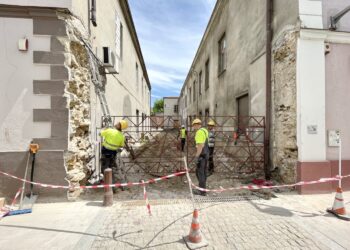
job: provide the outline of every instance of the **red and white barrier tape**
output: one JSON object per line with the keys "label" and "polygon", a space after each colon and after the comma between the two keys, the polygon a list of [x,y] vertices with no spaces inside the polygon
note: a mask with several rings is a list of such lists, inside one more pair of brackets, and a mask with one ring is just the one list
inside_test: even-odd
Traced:
{"label": "red and white barrier tape", "polygon": [[201,191],[208,192],[214,192],[218,193],[226,191],[239,190],[244,190],[242,189],[249,190],[269,189],[278,188],[291,187],[298,186],[322,183],[334,181],[338,181],[341,179],[350,177],[350,175],[345,175],[347,176],[338,176],[330,178],[322,178],[318,180],[312,181],[302,181],[294,184],[276,185],[272,186],[254,185],[248,185],[237,187],[226,188],[220,187],[220,189],[207,189],[201,188],[192,183],[192,179],[191,181],[191,185],[195,188]]}
{"label": "red and white barrier tape", "polygon": [[45,184],[36,182],[32,182],[18,177],[2,171],[0,171],[0,174],[7,176],[11,178],[15,179],[38,186],[46,188],[59,189],[59,188],[64,189],[95,189],[99,188],[118,187],[128,187],[141,185],[145,185],[158,182],[160,181],[169,179],[175,177],[184,175],[186,173],[185,171],[179,172],[174,173],[166,176],[158,177],[160,178],[150,179],[148,180],[143,183],[139,182],[120,183],[110,184],[93,185],[89,186],[69,186],[57,185]]}
{"label": "red and white barrier tape", "polygon": [[11,209],[15,204],[18,197],[21,193],[23,191],[20,187],[12,201],[11,205],[10,207],[6,206],[0,209],[0,219],[1,219],[7,215],[11,210]]}
{"label": "red and white barrier tape", "polygon": [[143,192],[146,205],[146,206],[148,210],[148,212],[150,216],[152,215],[151,210],[150,204],[147,196],[146,187],[144,184],[144,182],[142,179],[143,187]]}
{"label": "red and white barrier tape", "polygon": [[11,206],[12,208],[14,206],[18,197],[21,193],[23,190],[24,189],[20,188],[19,189],[16,194],[12,201]]}

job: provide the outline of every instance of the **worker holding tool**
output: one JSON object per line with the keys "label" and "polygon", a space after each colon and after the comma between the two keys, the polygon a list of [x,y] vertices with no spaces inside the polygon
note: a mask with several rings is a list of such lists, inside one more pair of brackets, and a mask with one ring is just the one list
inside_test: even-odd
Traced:
{"label": "worker holding tool", "polygon": [[185,125],[182,125],[180,130],[179,131],[179,135],[178,133],[177,139],[178,139],[180,135],[181,141],[181,151],[184,152],[185,143],[186,143],[187,130],[185,129]]}
{"label": "worker holding tool", "polygon": [[[196,131],[195,135],[196,151],[195,158],[195,162],[197,166],[196,171],[196,175],[199,183],[199,187],[206,189],[207,167],[207,165],[209,156],[209,152],[208,143],[209,134],[207,129],[201,127],[201,120],[199,119],[195,119],[192,123],[192,125],[195,131]],[[194,190],[193,193],[199,195],[206,196],[206,192],[197,190]]]}
{"label": "worker holding tool", "polygon": [[[125,174],[121,164],[116,164],[116,159],[117,153],[121,152],[123,147],[125,147],[125,138],[122,132],[124,130],[128,127],[128,123],[124,120],[120,120],[115,126],[114,128],[107,128],[102,130],[100,134],[103,140],[102,145],[102,152],[101,150],[102,155],[101,159],[102,163],[102,174],[106,168],[111,168],[113,173],[113,179],[114,183],[119,182],[127,182]],[[116,191],[115,187],[112,191]]]}
{"label": "worker holding tool", "polygon": [[208,169],[208,176],[212,175],[214,171],[214,164],[213,159],[215,143],[215,130],[214,132],[215,122],[212,120],[210,120],[207,125],[208,125],[209,137],[208,144],[209,152]]}

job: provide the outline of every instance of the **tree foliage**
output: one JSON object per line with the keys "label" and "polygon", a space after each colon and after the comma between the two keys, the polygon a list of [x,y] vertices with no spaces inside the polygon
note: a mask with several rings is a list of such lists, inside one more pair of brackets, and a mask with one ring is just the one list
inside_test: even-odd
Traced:
{"label": "tree foliage", "polygon": [[164,112],[164,100],[162,99],[159,99],[155,100],[153,108],[153,113],[157,113]]}

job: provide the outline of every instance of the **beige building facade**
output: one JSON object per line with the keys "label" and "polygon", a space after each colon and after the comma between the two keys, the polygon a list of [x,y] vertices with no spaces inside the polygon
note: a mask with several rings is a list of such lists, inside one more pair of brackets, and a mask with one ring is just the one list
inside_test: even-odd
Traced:
{"label": "beige building facade", "polygon": [[[127,1],[97,1],[93,0],[85,1],[74,0],[54,1],[50,0],[22,1],[0,0],[0,63],[3,76],[0,81],[0,169],[20,177],[24,176],[30,142],[38,143],[40,147],[37,157],[34,179],[39,182],[67,185],[83,185],[99,164],[99,148],[100,140],[98,133],[101,127],[102,115],[101,105],[91,78],[92,69],[89,60],[89,54],[84,42],[90,46],[93,57],[104,69],[100,72],[105,84],[104,91],[111,115],[120,116],[150,115],[150,98],[151,87],[129,6]],[[1,194],[11,197],[20,184],[16,181],[0,178]],[[41,195],[64,194],[62,190],[40,190]],[[69,196],[75,197],[79,193],[73,193]]]}
{"label": "beige building facade", "polygon": [[[271,106],[270,139],[269,152],[271,163],[268,167],[276,170],[278,180],[287,183],[316,179],[333,176],[337,174],[339,148],[334,137],[337,131],[341,131],[343,154],[343,175],[350,172],[350,148],[348,124],[349,112],[345,107],[349,106],[348,99],[344,96],[348,91],[348,70],[339,65],[347,65],[349,60],[350,14],[345,14],[336,25],[336,30],[329,30],[331,17],[348,7],[348,1],[306,0],[276,0],[272,1],[272,59],[271,64],[267,64],[266,55],[266,26],[267,10],[266,1],[244,0],[224,1],[217,2],[180,94],[179,111],[184,122],[188,117],[219,116],[266,116],[266,98],[267,94],[266,79],[266,68],[271,66]],[[298,190],[303,193],[330,192],[336,184],[328,183],[303,187]],[[350,188],[350,183],[346,181],[345,188]]]}

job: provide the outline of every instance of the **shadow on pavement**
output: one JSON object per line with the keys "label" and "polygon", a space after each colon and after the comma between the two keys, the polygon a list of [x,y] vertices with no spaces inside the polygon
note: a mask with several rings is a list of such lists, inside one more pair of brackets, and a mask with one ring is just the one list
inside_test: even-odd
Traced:
{"label": "shadow on pavement", "polygon": [[[264,204],[256,203],[255,203],[251,201],[248,202],[259,211],[263,213],[267,213],[268,214],[280,216],[287,217],[292,217],[293,215],[293,213],[287,209],[279,207]],[[263,206],[266,208],[261,208],[261,206]]]}
{"label": "shadow on pavement", "polygon": [[16,225],[11,225],[1,224],[0,227],[18,228],[21,229],[38,230],[52,232],[60,232],[73,234],[77,234],[91,236],[109,239],[113,239],[127,235],[141,232],[141,230],[136,232],[131,232],[125,233],[121,235],[115,236],[115,232],[113,232],[113,237],[101,235],[99,234],[95,234],[83,232],[67,230],[56,229],[39,227],[22,226]]}
{"label": "shadow on pavement", "polygon": [[[326,213],[311,213],[294,210],[287,209],[282,207],[273,206],[265,204],[255,203],[251,201],[249,201],[253,207],[254,206],[258,211],[265,213],[278,216],[291,217],[295,214],[302,217],[312,217],[323,216],[327,216],[329,215],[325,212]],[[267,208],[262,208],[262,207],[266,207]]]}
{"label": "shadow on pavement", "polygon": [[[154,247],[171,244],[174,243],[181,243],[185,245],[185,242],[181,239],[177,241],[164,243],[159,244],[155,245],[150,245],[159,235],[165,231],[174,224],[178,221],[188,216],[193,214],[194,213],[190,212],[176,219],[170,223],[162,229],[157,233],[155,235],[144,247],[139,248],[139,250],[144,249],[152,248]],[[217,203],[216,203],[200,209],[200,211],[207,209],[214,206],[221,205]]]}

